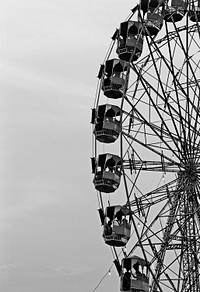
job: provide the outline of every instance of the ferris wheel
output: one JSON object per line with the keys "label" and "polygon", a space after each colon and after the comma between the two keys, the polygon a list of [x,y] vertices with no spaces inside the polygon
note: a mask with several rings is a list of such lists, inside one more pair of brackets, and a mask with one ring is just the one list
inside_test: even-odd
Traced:
{"label": "ferris wheel", "polygon": [[114,262],[120,278],[120,291],[137,292],[168,292],[172,291],[183,292],[200,292],[200,123],[200,0],[141,0],[139,4],[131,10],[131,15],[121,24],[112,37],[112,42],[104,62],[99,69],[97,92],[92,117],[94,144],[92,162],[93,181],[99,201],[99,213],[102,225],[104,242],[113,249],[115,257]]}

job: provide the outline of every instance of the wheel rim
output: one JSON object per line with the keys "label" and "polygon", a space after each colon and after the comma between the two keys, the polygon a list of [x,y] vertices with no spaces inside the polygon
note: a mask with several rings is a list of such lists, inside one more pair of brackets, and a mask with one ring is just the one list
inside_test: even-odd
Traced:
{"label": "wheel rim", "polygon": [[[149,291],[199,291],[199,254],[200,247],[199,164],[200,124],[199,107],[200,101],[199,97],[200,93],[199,79],[200,73],[200,47],[198,43],[199,37],[199,25],[190,21],[188,12],[185,17],[185,24],[181,26],[176,22],[164,22],[159,38],[146,34],[145,39],[147,53],[142,55],[138,60],[128,64],[126,79],[126,85],[120,107],[122,131],[118,140],[120,156],[123,162],[122,166],[123,182],[119,190],[125,194],[122,203],[132,210],[131,221],[134,228],[133,235],[127,246],[129,246],[128,257],[134,253],[146,259],[150,264]],[[112,148],[117,151],[116,143]],[[119,105],[119,101],[115,101],[114,105]],[[146,27],[143,22],[143,31]],[[96,155],[100,152],[96,149]]]}

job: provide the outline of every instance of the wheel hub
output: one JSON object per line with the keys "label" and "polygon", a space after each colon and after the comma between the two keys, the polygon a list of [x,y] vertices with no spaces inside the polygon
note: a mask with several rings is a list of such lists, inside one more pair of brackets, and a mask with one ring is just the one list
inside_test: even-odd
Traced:
{"label": "wheel hub", "polygon": [[194,188],[197,184],[199,175],[198,172],[197,164],[191,161],[191,162],[185,165],[185,169],[180,171],[178,174],[179,179],[179,183],[182,189],[183,188],[187,188],[185,187]]}

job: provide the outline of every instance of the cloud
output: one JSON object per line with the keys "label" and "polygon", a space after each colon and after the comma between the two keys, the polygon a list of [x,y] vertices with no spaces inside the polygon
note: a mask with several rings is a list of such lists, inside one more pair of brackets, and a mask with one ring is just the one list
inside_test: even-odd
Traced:
{"label": "cloud", "polygon": [[0,266],[1,275],[3,279],[10,279],[8,280],[12,282],[15,281],[26,281],[32,279],[36,280],[37,279],[45,278],[49,278],[56,275],[55,271],[54,271],[50,268],[49,267],[31,263],[11,263],[9,264]]}
{"label": "cloud", "polygon": [[5,277],[9,277],[11,280],[15,278],[34,278],[32,279],[39,278],[45,278],[61,276],[79,276],[91,272],[91,267],[86,264],[79,263],[79,264],[70,263],[60,264],[61,265],[57,264],[55,266],[47,265],[41,265],[33,263],[8,263],[10,264],[5,264],[0,266],[0,268],[1,276]]}
{"label": "cloud", "polygon": [[91,272],[91,267],[89,265],[81,263],[82,262],[78,263],[69,262],[71,263],[66,263],[63,265],[62,265],[52,268],[57,274],[61,275],[76,276],[83,275],[87,273]]}
{"label": "cloud", "polygon": [[18,202],[17,202],[13,200],[13,201],[12,205],[6,205],[1,204],[0,211],[0,226],[1,230],[3,229],[7,229],[12,228],[13,224],[14,223],[16,219],[22,218],[31,217],[39,211],[40,209],[45,208],[52,206],[56,207],[57,205],[61,205],[61,203],[59,197],[49,193],[36,192],[28,193],[27,191],[26,195],[21,195],[21,197],[18,196]]}
{"label": "cloud", "polygon": [[0,265],[0,270],[3,271],[7,271],[7,270],[15,268],[15,264],[12,263],[8,264]]}

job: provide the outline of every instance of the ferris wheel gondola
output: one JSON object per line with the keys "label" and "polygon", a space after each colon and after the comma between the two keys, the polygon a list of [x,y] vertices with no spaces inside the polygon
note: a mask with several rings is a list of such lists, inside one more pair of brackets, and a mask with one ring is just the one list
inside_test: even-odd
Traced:
{"label": "ferris wheel gondola", "polygon": [[[103,235],[104,242],[113,248],[116,256],[116,249],[126,246],[122,259],[115,262],[120,279],[120,290],[131,292],[200,292],[200,143],[200,36],[199,32],[200,18],[200,0],[194,0],[141,0],[139,4],[134,8],[131,17],[121,23],[113,38],[113,44],[107,58],[98,75],[100,82],[92,118],[94,141],[94,151],[92,160],[93,182],[99,198],[101,222],[104,230]],[[126,215],[121,211],[121,216],[128,217],[128,225],[115,225],[116,212],[123,209],[127,210]],[[132,269],[136,263],[141,267],[140,274],[134,274]],[[113,193],[112,198],[107,196]]]}

